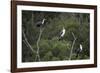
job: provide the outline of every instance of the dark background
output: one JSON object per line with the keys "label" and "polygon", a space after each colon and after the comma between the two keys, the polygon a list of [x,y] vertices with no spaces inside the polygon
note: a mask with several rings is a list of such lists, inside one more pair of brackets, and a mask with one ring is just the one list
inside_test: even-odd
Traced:
{"label": "dark background", "polygon": [[[53,61],[68,60],[74,60],[89,59],[90,55],[89,57],[90,52],[89,47],[89,35],[90,15],[87,13],[77,13],[59,12],[48,12],[42,11],[44,12],[36,11],[22,11],[22,31],[24,31],[26,37],[28,42],[29,43],[33,50],[37,51],[37,46],[36,44],[39,36],[40,30],[40,28],[36,26],[36,23],[44,18],[46,19],[45,27],[41,27],[42,30],[44,28],[44,30],[41,37],[39,44],[40,49],[39,52],[40,57],[40,61]],[[30,47],[28,47],[26,43],[22,41],[22,62],[36,62],[39,60],[35,60],[36,56],[36,53],[31,51]],[[62,40],[58,41],[59,35],[63,27],[66,29],[66,32]],[[76,57],[76,51],[80,46],[78,45],[82,44],[83,48],[82,52],[80,53],[78,57]],[[69,59],[70,55],[70,51],[71,51],[74,38],[73,38],[72,34],[73,32],[76,38],[75,44],[74,44],[71,58]],[[25,39],[22,33],[22,39],[25,40]]]}

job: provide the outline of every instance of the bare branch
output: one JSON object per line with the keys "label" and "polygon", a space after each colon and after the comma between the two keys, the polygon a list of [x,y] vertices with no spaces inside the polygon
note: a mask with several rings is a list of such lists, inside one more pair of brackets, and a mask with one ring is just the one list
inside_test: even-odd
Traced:
{"label": "bare branch", "polygon": [[74,38],[74,39],[71,49],[69,59],[70,61],[72,56],[73,51],[74,43],[75,45],[76,38],[73,32],[72,33],[72,34]]}
{"label": "bare branch", "polygon": [[27,47],[29,47],[24,39],[23,41]]}
{"label": "bare branch", "polygon": [[21,31],[23,32],[23,36],[25,40],[24,40],[26,43],[28,47],[29,45],[30,50],[35,53],[36,53],[35,49],[34,51],[31,45],[29,43],[24,32],[25,31]]}
{"label": "bare branch", "polygon": [[40,32],[37,42],[37,52],[36,56],[35,61],[38,59],[40,61],[39,48],[40,50],[39,43],[39,42],[41,38],[42,33],[44,29],[45,28],[40,28]]}
{"label": "bare branch", "polygon": [[76,38],[73,32],[72,33],[72,34],[74,38],[75,40]]}

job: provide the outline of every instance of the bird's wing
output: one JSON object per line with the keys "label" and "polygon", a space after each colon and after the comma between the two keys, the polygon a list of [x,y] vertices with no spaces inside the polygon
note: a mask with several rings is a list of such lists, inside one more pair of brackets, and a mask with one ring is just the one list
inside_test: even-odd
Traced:
{"label": "bird's wing", "polygon": [[82,51],[82,45],[80,43],[80,48]]}
{"label": "bird's wing", "polygon": [[60,37],[63,32],[62,30],[60,33]]}
{"label": "bird's wing", "polygon": [[39,21],[35,24],[37,25],[41,25],[41,21]]}

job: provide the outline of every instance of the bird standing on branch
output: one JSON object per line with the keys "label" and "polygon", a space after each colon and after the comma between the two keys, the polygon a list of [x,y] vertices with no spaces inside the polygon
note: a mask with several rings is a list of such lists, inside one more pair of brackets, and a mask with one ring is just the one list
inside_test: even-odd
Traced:
{"label": "bird standing on branch", "polygon": [[76,56],[77,58],[81,52],[82,52],[83,48],[81,44],[80,43],[80,47],[81,48],[77,49]]}
{"label": "bird standing on branch", "polygon": [[41,60],[40,57],[40,52],[39,54],[40,48],[39,44],[41,37],[42,33],[44,29],[45,28],[41,28],[45,25],[45,20],[47,19],[43,18],[42,21],[38,21],[36,24],[37,27],[40,27],[39,38],[38,36],[37,45],[37,51],[35,59],[36,62],[37,60],[40,61]]}
{"label": "bird standing on branch", "polygon": [[64,37],[65,33],[65,31],[66,31],[64,27],[63,28],[61,32],[60,31],[60,36],[59,40],[60,40]]}
{"label": "bird standing on branch", "polygon": [[42,21],[38,21],[36,24],[37,28],[38,27],[44,26],[45,22],[46,19],[44,18],[43,17]]}

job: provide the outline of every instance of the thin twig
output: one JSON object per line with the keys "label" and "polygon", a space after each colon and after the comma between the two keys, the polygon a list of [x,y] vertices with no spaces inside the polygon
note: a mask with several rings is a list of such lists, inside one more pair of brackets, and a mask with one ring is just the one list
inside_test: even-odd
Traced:
{"label": "thin twig", "polygon": [[36,53],[35,49],[34,51],[31,45],[29,43],[23,30],[23,36],[27,45],[28,47],[29,45],[30,50],[35,53]]}
{"label": "thin twig", "polygon": [[70,61],[72,56],[73,51],[74,43],[75,45],[76,38],[73,32],[72,33],[72,34],[74,38],[74,39],[71,49],[69,59]]}
{"label": "thin twig", "polygon": [[24,39],[23,41],[27,47],[29,47]]}
{"label": "thin twig", "polygon": [[76,38],[73,32],[72,33],[72,34],[74,38],[75,40]]}

